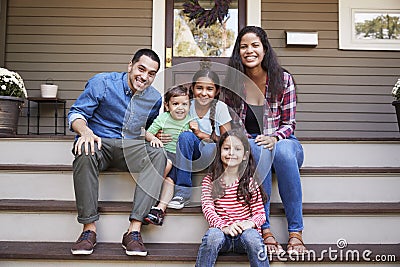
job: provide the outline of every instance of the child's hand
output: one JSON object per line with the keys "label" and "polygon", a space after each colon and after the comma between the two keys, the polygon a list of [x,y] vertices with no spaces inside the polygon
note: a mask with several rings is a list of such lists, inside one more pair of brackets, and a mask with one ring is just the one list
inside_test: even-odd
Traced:
{"label": "child's hand", "polygon": [[156,137],[155,137],[150,141],[150,145],[153,147],[154,147],[158,148],[163,147],[163,143]]}
{"label": "child's hand", "polygon": [[193,120],[189,122],[189,127],[192,131],[192,132],[196,134],[199,130],[199,126],[197,120]]}
{"label": "child's hand", "polygon": [[253,221],[247,220],[246,221],[242,221],[237,223],[237,224],[243,231],[249,229],[251,229],[255,227],[255,223]]}
{"label": "child's hand", "polygon": [[221,229],[224,233],[224,234],[229,235],[233,237],[234,237],[242,233],[243,232],[242,228],[237,224],[239,223],[234,223],[229,226],[225,227]]}

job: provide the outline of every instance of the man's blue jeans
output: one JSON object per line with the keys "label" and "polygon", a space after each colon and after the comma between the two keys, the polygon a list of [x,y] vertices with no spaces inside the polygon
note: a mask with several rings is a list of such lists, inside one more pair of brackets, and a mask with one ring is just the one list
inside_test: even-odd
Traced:
{"label": "man's blue jeans", "polygon": [[185,131],[180,134],[178,138],[176,157],[176,165],[177,169],[176,174],[176,179],[175,196],[180,196],[186,199],[190,199],[191,194],[192,180],[192,172],[200,171],[208,168],[213,161],[215,157],[216,151],[216,143],[207,143],[201,140],[193,133],[189,131]]}
{"label": "man's blue jeans", "polygon": [[243,253],[247,253],[251,267],[265,267],[269,266],[269,262],[261,236],[256,229],[248,229],[243,232],[239,236],[233,237],[226,235],[218,228],[210,228],[203,237],[199,250],[195,267],[210,267],[214,266],[219,253],[230,252]]}
{"label": "man's blue jeans", "polygon": [[266,223],[262,225],[262,229],[270,228],[269,213],[270,215],[270,199],[272,188],[272,178],[271,161],[272,163],[272,167],[276,174],[280,196],[283,203],[288,224],[288,232],[297,232],[303,230],[302,199],[302,190],[300,178],[300,173],[299,169],[303,163],[304,157],[303,149],[300,143],[293,134],[289,138],[281,140],[277,142],[273,151],[272,152],[254,143],[254,139],[249,139],[253,155],[257,164],[257,172],[262,180],[263,188],[268,196],[268,200],[265,205],[266,219],[267,217]]}

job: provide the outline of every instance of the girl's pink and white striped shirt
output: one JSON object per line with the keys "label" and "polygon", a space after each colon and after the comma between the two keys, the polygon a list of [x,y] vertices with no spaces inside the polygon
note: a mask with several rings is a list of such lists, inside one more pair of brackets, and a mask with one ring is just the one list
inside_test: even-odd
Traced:
{"label": "girl's pink and white striped shirt", "polygon": [[239,183],[239,178],[231,185],[225,187],[225,194],[221,197],[214,200],[212,196],[212,189],[213,183],[218,182],[217,180],[213,182],[211,176],[207,175],[203,180],[202,185],[202,194],[201,198],[202,204],[202,210],[205,218],[211,227],[222,229],[222,228],[230,225],[236,222],[250,220],[254,222],[257,228],[261,233],[261,225],[266,221],[266,217],[261,194],[258,186],[254,180],[251,181],[250,186],[253,185],[253,191],[254,193],[250,205],[247,205],[243,199],[237,200],[237,191]]}

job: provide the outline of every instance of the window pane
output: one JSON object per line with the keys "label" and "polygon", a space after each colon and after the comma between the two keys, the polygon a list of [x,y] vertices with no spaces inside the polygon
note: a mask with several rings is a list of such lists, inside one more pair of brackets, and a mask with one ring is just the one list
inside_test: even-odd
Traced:
{"label": "window pane", "polygon": [[[224,20],[222,24],[218,21],[214,24],[206,28],[204,27],[196,27],[195,20],[189,21],[189,17],[183,13],[183,6],[184,0],[174,0],[174,24],[173,47],[173,57],[230,57],[238,31],[238,1],[236,0],[231,2],[228,15]],[[205,0],[198,3],[205,9],[211,9],[214,5],[214,1],[209,1]]]}

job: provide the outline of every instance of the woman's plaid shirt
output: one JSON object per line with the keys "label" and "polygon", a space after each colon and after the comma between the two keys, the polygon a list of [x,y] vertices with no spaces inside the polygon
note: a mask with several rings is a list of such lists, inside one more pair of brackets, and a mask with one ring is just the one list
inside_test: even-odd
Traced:
{"label": "woman's plaid shirt", "polygon": [[[269,136],[276,136],[280,139],[288,138],[290,135],[294,133],[296,122],[295,118],[296,110],[296,91],[293,79],[290,73],[284,72],[284,85],[285,87],[282,93],[277,97],[275,101],[273,100],[269,91],[268,90],[268,81],[266,87],[266,94],[264,102],[263,134]],[[248,106],[242,98],[240,109],[236,112],[241,120],[240,124],[245,126],[246,115]]]}

